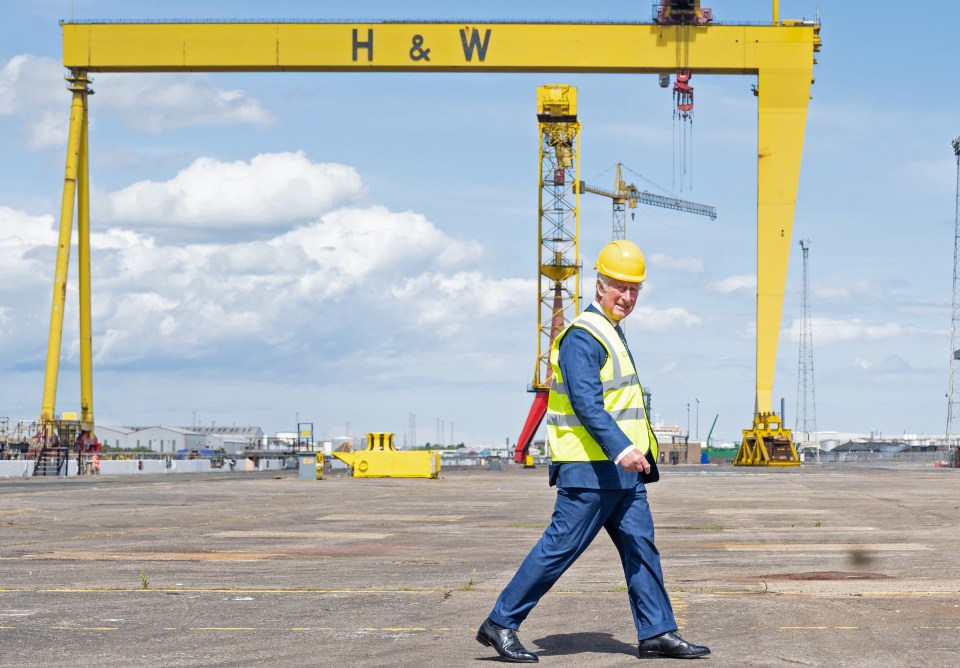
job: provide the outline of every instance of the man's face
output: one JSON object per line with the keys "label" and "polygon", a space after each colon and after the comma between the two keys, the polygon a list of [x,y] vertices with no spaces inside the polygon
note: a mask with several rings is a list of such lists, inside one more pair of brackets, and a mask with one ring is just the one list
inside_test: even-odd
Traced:
{"label": "man's face", "polygon": [[598,278],[597,285],[598,301],[604,311],[613,321],[618,322],[631,313],[636,303],[641,284],[608,278],[606,288]]}

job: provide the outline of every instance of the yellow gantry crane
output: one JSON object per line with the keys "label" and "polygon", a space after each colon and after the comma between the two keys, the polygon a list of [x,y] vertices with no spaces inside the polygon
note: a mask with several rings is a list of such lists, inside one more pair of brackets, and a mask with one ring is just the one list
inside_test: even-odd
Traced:
{"label": "yellow gantry crane", "polygon": [[55,435],[54,415],[71,233],[76,202],[79,233],[80,295],[81,441],[90,442],[94,434],[90,300],[90,239],[88,153],[87,141],[89,74],[99,72],[312,72],[605,73],[657,75],[680,68],[698,75],[746,75],[756,77],[758,178],[757,197],[757,296],[756,387],[753,428],[745,430],[744,441],[765,439],[773,424],[772,388],[803,143],[815,54],[820,49],[819,24],[807,21],[779,19],[778,0],[774,0],[771,24],[712,24],[698,1],[663,1],[664,20],[630,23],[540,23],[424,21],[310,22],[63,22],[63,57],[73,98],[71,110],[39,440],[50,441]]}
{"label": "yellow gantry crane", "polygon": [[628,184],[623,181],[622,174],[622,164],[618,163],[616,167],[616,179],[612,190],[608,190],[587,184],[579,180],[577,187],[578,192],[587,192],[607,197],[612,200],[613,215],[612,222],[612,239],[626,239],[626,208],[636,208],[638,203],[706,216],[716,220],[716,211],[715,207],[639,190],[633,183]]}

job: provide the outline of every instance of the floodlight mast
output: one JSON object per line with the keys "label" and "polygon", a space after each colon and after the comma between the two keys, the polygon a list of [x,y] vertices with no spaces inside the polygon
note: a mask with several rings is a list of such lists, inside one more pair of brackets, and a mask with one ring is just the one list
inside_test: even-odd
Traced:
{"label": "floodlight mast", "polygon": [[800,327],[798,365],[796,426],[794,432],[802,434],[801,444],[805,446],[815,445],[817,461],[819,462],[819,443],[817,439],[816,406],[813,341],[812,312],[811,314],[808,259],[811,242],[807,239],[802,239],[799,243],[802,250],[803,260],[801,303],[801,322]]}
{"label": "floodlight mast", "polygon": [[945,435],[945,447],[949,447],[954,434],[956,418],[960,412],[960,400],[957,396],[957,384],[958,363],[960,363],[960,304],[958,300],[960,296],[960,268],[958,264],[960,260],[960,136],[953,139],[951,143],[956,159],[955,226],[952,283],[952,303],[951,336],[947,398],[947,417]]}

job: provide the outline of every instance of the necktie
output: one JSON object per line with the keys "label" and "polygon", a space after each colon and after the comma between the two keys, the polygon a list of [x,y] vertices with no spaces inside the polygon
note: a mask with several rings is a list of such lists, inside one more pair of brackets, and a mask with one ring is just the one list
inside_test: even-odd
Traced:
{"label": "necktie", "polygon": [[619,337],[625,346],[628,347],[624,332],[623,331],[619,325],[615,325],[615,329]]}
{"label": "necktie", "polygon": [[618,335],[623,343],[626,350],[631,361],[631,364],[635,364],[634,359],[627,343],[624,332],[619,325],[615,325],[615,329]]}

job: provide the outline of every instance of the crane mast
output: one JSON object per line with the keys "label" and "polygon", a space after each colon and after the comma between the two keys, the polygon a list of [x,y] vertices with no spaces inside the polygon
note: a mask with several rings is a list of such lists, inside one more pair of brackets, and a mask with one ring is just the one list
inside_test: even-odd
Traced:
{"label": "crane mast", "polygon": [[579,311],[579,192],[575,185],[579,182],[580,128],[576,107],[576,88],[568,85],[547,85],[538,88],[538,106],[537,113],[540,138],[539,162],[538,249],[538,293],[537,356],[530,390],[534,393],[534,399],[515,449],[514,458],[517,463],[527,462],[529,445],[545,414],[551,378],[550,349],[554,338]]}
{"label": "crane mast", "polygon": [[539,293],[538,314],[538,351],[532,386],[534,390],[549,390],[551,370],[549,357],[552,341],[566,323],[579,313],[579,194],[574,186],[579,179],[580,125],[576,115],[576,87],[563,85],[551,85],[538,88],[538,117],[541,141],[540,148],[538,246]]}

